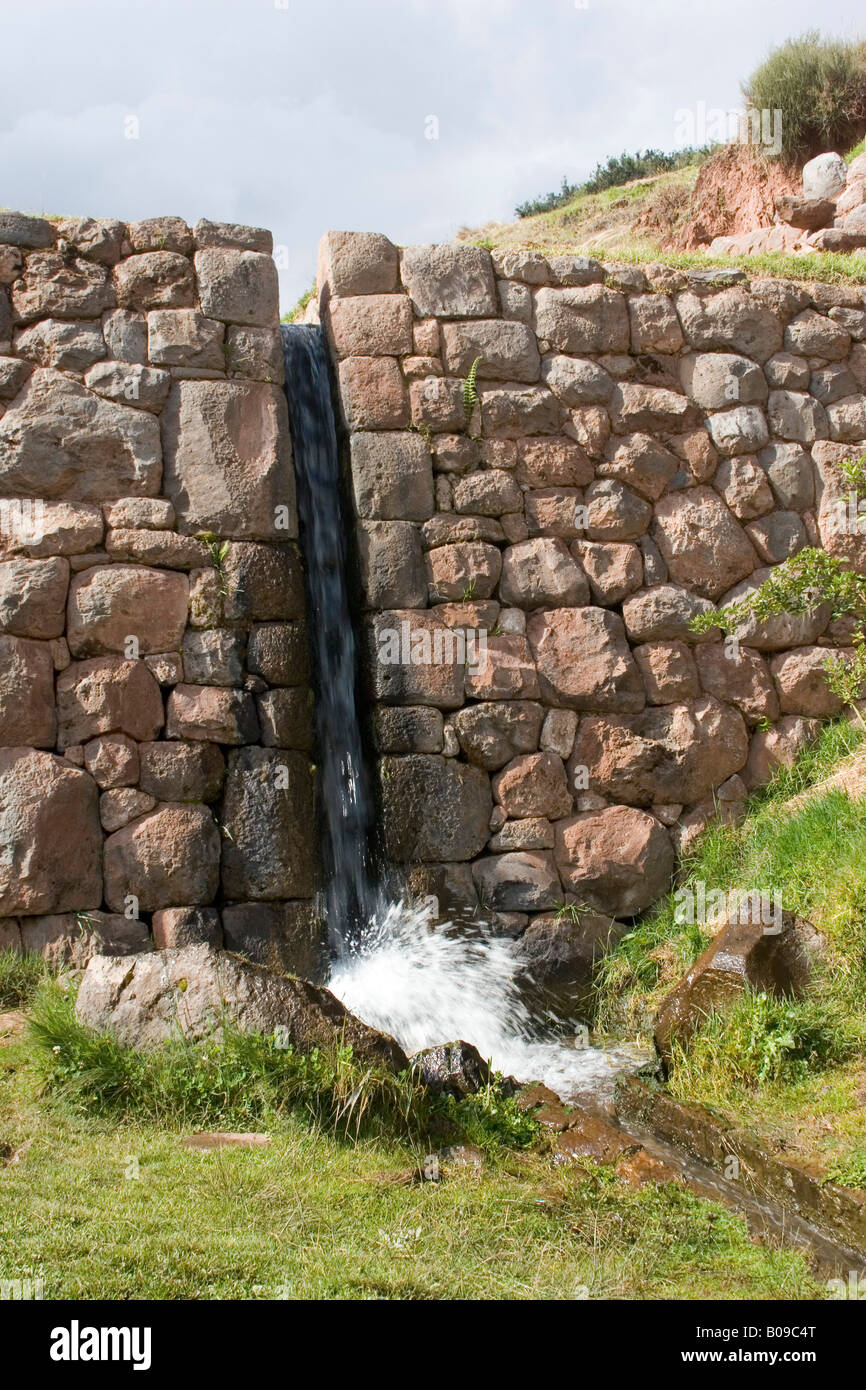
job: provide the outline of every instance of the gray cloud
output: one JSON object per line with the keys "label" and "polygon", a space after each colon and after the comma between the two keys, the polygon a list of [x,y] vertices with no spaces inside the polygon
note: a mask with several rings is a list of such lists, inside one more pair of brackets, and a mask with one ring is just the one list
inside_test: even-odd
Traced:
{"label": "gray cloud", "polygon": [[[677,108],[737,105],[740,81],[770,46],[816,22],[810,0],[730,0],[718,5],[677,0],[531,0],[140,0],[30,0],[3,13],[4,82],[0,88],[0,161],[5,205],[45,212],[143,217],[166,212],[266,224],[289,257],[280,279],[286,308],[313,280],[317,239],[327,227],[385,231],[398,242],[448,238],[459,226],[510,217],[516,202],[587,174],[599,158],[644,146],[674,147]],[[853,33],[860,3],[828,0],[820,14],[824,30]],[[425,119],[438,118],[439,140],[425,139]],[[129,116],[139,121],[139,139],[125,138]]]}

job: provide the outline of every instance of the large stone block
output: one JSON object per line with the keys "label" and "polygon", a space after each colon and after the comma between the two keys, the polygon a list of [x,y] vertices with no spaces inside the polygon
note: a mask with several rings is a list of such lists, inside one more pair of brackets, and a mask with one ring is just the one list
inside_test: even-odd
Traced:
{"label": "large stone block", "polygon": [[74,319],[98,318],[103,311],[114,307],[116,302],[110,274],[104,267],[82,259],[64,256],[52,251],[39,251],[27,256],[23,274],[13,285],[12,302],[16,323],[29,323],[41,318]]}
{"label": "large stone block", "polygon": [[14,348],[17,355],[39,365],[82,373],[107,354],[100,323],[86,320],[65,320],[43,319],[15,334]]}
{"label": "large stone block", "polygon": [[623,617],[628,635],[632,642],[650,642],[662,640],[707,640],[706,636],[698,639],[691,631],[690,623],[696,617],[712,608],[712,604],[678,585],[661,582],[628,597],[623,604]]}
{"label": "large stone block", "polygon": [[132,256],[120,262],[114,269],[114,283],[118,304],[123,308],[140,311],[161,308],[193,307],[197,300],[192,266],[187,258],[171,251],[153,251]]}
{"label": "large stone block", "polygon": [[467,706],[457,712],[452,721],[462,750],[469,762],[489,771],[495,771],[520,754],[534,753],[538,748],[544,712],[542,706],[534,702],[516,700],[483,702]]}
{"label": "large stone block", "polygon": [[468,654],[466,635],[454,630],[428,613],[417,610],[403,609],[380,612],[366,624],[364,631],[364,665],[373,698],[388,705],[429,705],[443,709],[459,708],[463,704],[464,682]]}
{"label": "large stone block", "polygon": [[402,279],[418,315],[452,318],[488,318],[496,315],[498,306],[492,266],[489,253],[482,248],[461,244],[450,243],[434,245],[414,245],[404,249],[401,260]]}
{"label": "large stone block", "polygon": [[302,753],[281,749],[247,748],[230,753],[220,818],[230,837],[223,843],[222,886],[226,897],[240,901],[311,898],[316,888],[316,854],[313,774],[309,760]]}
{"label": "large stone block", "polygon": [[158,495],[161,481],[161,451],[158,422],[150,413],[102,399],[70,377],[48,367],[34,370],[25,389],[0,420],[0,492],[28,497],[100,502],[126,496]]}
{"label": "large stone block", "polygon": [[580,710],[606,710],[628,713],[643,709],[645,696],[639,672],[629,649],[622,618],[606,609],[589,606],[584,608],[562,608],[533,615],[527,624],[527,637],[536,662],[542,692],[553,704]]}
{"label": "large stone block", "polygon": [[199,741],[158,741],[144,743],[139,746],[140,772],[138,780],[142,790],[161,802],[213,802],[220,796],[225,773],[225,762],[221,751],[215,744]]}
{"label": "large stone block", "polygon": [[379,763],[385,848],[389,859],[395,863],[471,860],[481,852],[488,838],[492,801],[488,776],[479,768],[440,756],[416,754],[403,757],[384,757]]}
{"label": "large stone block", "polygon": [[291,623],[267,623],[254,625],[250,632],[247,651],[247,668],[253,674],[263,677],[270,685],[293,687],[306,683],[309,678],[310,670],[309,646],[306,626],[303,620]]}
{"label": "large stone block", "polygon": [[3,634],[0,638],[0,746],[15,747],[26,745],[43,748],[55,747],[57,725],[54,704],[54,668],[49,644]]}
{"label": "large stone block", "polygon": [[97,565],[72,577],[68,606],[67,639],[72,656],[84,657],[115,653],[130,655],[129,638],[137,639],[139,655],[179,650],[186,623],[189,583],[185,574],[130,565]]}
{"label": "large stone block", "polygon": [[492,789],[495,800],[509,818],[541,817],[556,820],[569,814],[572,808],[572,801],[562,760],[558,755],[548,751],[518,755],[492,777]]}
{"label": "large stone block", "polygon": [[326,291],[335,296],[386,294],[398,288],[399,260],[397,248],[382,234],[330,231],[323,236],[319,244],[317,283],[320,291]]}
{"label": "large stone block", "polygon": [[740,713],[707,695],[691,703],[649,707],[640,715],[629,717],[587,715],[580,723],[570,765],[589,769],[590,788],[619,802],[638,806],[691,803],[702,799],[745,764],[748,752],[748,734]]}
{"label": "large stone block", "polygon": [[155,740],[163,724],[164,712],[159,685],[143,661],[125,660],[118,657],[101,657],[73,663],[57,676],[58,747],[64,748],[87,741],[95,735],[120,732],[140,741]]}
{"label": "large stone block", "polygon": [[363,356],[400,356],[412,353],[413,345],[411,304],[405,294],[362,295],[330,299],[326,320],[330,336],[338,357]]}
{"label": "large stone block", "polygon": [[683,386],[690,399],[703,409],[722,410],[738,404],[761,403],[766,400],[768,391],[766,378],[760,367],[748,358],[737,354],[716,352],[692,354],[683,358],[680,365]]}
{"label": "large stone block", "polygon": [[657,505],[652,533],[674,581],[693,588],[704,597],[716,598],[752,572],[758,566],[758,558],[744,531],[718,494],[708,487],[699,486],[661,498]]}
{"label": "large stone block", "polygon": [[357,513],[362,519],[423,521],[432,516],[434,509],[432,462],[429,447],[418,434],[354,433],[351,439],[351,464],[353,489]]}
{"label": "large stone block", "polygon": [[179,904],[194,906],[212,903],[219,885],[220,834],[210,810],[204,806],[168,804],[160,806],[108,837],[104,850],[105,899],[112,911],[122,913],[128,905],[129,895],[136,897],[139,911],[149,912]]}
{"label": "large stone block", "polygon": [[102,898],[102,835],[99,824],[97,786],[90,776],[61,758],[29,748],[0,749],[0,916],[41,914],[99,908]]}
{"label": "large stone block", "polygon": [[256,902],[230,904],[223,909],[223,923],[226,948],[280,973],[299,976],[314,983],[327,982],[330,967],[327,926],[316,912],[313,903],[303,902]]}
{"label": "large stone block", "polygon": [[359,523],[358,544],[362,586],[365,604],[372,609],[426,607],[428,584],[423,551],[417,526],[407,521],[364,521]]}
{"label": "large stone block", "polygon": [[396,359],[391,356],[367,356],[344,357],[339,366],[339,396],[348,430],[377,430],[400,429],[408,426],[410,418],[408,393]]}
{"label": "large stone block", "polygon": [[69,580],[69,562],[62,558],[40,559],[15,558],[0,563],[0,630],[20,636],[36,638],[51,638],[61,636],[64,632],[66,596]]}
{"label": "large stone block", "polygon": [[494,855],[477,861],[472,867],[474,881],[483,905],[489,909],[502,912],[542,911],[556,906],[562,901],[562,888],[553,855],[545,852],[513,852]]}
{"label": "large stone block", "polygon": [[232,746],[257,742],[259,735],[259,728],[253,696],[248,692],[225,687],[179,684],[171,690],[166,711],[166,736],[170,739],[192,739]]}
{"label": "large stone block", "polygon": [[565,607],[584,605],[589,602],[589,585],[585,575],[561,539],[537,538],[522,542],[505,550],[503,554],[500,593],[503,602],[530,610],[546,606]]}
{"label": "large stone block", "polygon": [[539,339],[546,341],[556,351],[572,354],[618,352],[627,352],[630,344],[630,327],[626,296],[616,291],[595,284],[580,288],[541,288],[536,295],[536,331]]}
{"label": "large stone block", "polygon": [[527,325],[513,321],[491,320],[479,320],[474,322],[447,323],[442,326],[445,368],[449,374],[466,378],[475,360],[479,359],[476,370],[478,379],[494,379],[530,383],[538,380],[540,372],[540,359],[534,333]]}
{"label": "large stone block", "polygon": [[690,291],[677,295],[676,305],[686,338],[692,347],[701,351],[734,350],[762,363],[782,347],[783,330],[775,314],[739,286],[705,297]]}
{"label": "large stone block", "polygon": [[271,257],[258,252],[221,248],[207,248],[196,251],[194,259],[202,311],[211,318],[244,325],[271,326],[279,322],[279,283],[276,265]]}
{"label": "large stone block", "polygon": [[225,371],[226,359],[223,347],[226,326],[221,322],[207,317],[194,309],[165,309],[151,311],[147,316],[148,356],[150,361],[159,365]]}
{"label": "large stone block", "polygon": [[675,858],[669,833],[655,817],[641,810],[624,806],[611,806],[600,811],[581,814],[559,822],[556,827],[556,859],[564,886],[576,895],[581,903],[613,917],[630,917],[645,910],[669,889]]}
{"label": "large stone block", "polygon": [[496,546],[480,542],[469,541],[436,547],[427,553],[430,578],[430,593],[432,601],[459,600],[467,598],[486,599],[491,597],[499,580],[502,568],[502,555]]}
{"label": "large stone block", "polygon": [[162,419],[165,460],[165,492],[174,504],[180,530],[189,533],[207,529],[221,536],[285,539],[297,536],[297,517],[287,409],[283,392],[276,386],[255,382],[179,381],[171,391]]}

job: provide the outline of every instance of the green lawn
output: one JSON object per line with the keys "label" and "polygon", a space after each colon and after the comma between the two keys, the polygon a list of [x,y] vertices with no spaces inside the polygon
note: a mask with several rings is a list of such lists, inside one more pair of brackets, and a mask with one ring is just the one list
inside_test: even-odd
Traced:
{"label": "green lawn", "polygon": [[412,1182],[426,1147],[381,1138],[351,1145],[287,1115],[274,1128],[269,1148],[198,1153],[182,1148],[183,1129],[173,1124],[90,1118],[61,1095],[42,1094],[31,1041],[0,1048],[0,1153],[25,1149],[16,1163],[0,1165],[0,1278],[43,1278],[45,1298],[78,1299],[497,1299],[783,1299],[823,1297],[802,1255],[755,1244],[740,1219],[672,1185],[629,1189],[609,1169],[589,1162],[557,1166],[544,1150],[492,1149],[481,1170],[443,1165],[441,1182]]}

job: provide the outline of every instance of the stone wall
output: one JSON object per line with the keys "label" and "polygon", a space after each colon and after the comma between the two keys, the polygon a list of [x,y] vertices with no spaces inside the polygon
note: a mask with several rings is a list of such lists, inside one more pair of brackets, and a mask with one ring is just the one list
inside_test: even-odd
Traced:
{"label": "stone wall", "polygon": [[0,212],[0,944],[80,957],[97,946],[121,951],[206,939],[317,976],[323,969],[322,936],[312,910],[316,871],[311,713],[302,572],[280,340],[277,278],[269,232],[254,228],[164,217],[127,225],[111,220],[49,221]]}
{"label": "stone wall", "polygon": [[[388,856],[450,911],[483,902],[501,932],[548,931],[553,909],[575,903],[622,920],[644,909],[667,888],[678,852],[715,814],[737,817],[749,792],[816,734],[821,719],[840,710],[822,675],[828,647],[850,642],[850,627],[818,611],[744,626],[737,649],[715,630],[697,639],[688,626],[694,616],[759,584],[773,566],[807,545],[823,545],[866,573],[866,541],[833,510],[848,490],[838,462],[866,452],[866,301],[863,288],[747,278],[738,270],[684,272],[659,265],[602,265],[593,259],[452,245],[396,248],[381,235],[328,233],[320,247],[319,308],[337,366],[356,516],[366,634],[366,665]],[[488,638],[482,656],[448,645],[447,633],[469,629]],[[477,401],[468,412],[464,384],[477,358]]]}

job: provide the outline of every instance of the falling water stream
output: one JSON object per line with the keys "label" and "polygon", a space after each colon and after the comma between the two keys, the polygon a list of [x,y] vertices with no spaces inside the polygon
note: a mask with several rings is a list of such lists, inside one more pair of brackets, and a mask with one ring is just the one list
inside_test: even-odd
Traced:
{"label": "falling water stream", "polygon": [[375,869],[372,842],[376,810],[368,785],[355,697],[356,651],[346,578],[347,558],[340,494],[339,458],[330,384],[328,351],[322,330],[314,326],[284,325],[282,333],[301,531],[307,569],[308,609],[317,711],[317,737],[324,840],[325,901],[332,956],[331,990],[361,1019],[394,1035],[408,1052],[458,1038],[471,1042],[500,1070],[523,1081],[541,1079],[565,1097],[608,1090],[616,1073],[633,1059],[551,1035],[530,1013],[515,982],[516,962],[512,941],[437,923],[432,904],[395,901]]}

